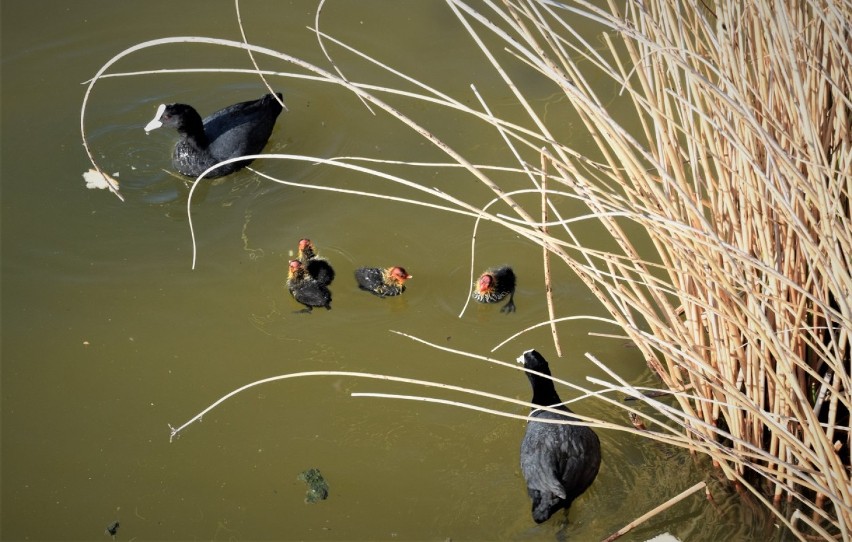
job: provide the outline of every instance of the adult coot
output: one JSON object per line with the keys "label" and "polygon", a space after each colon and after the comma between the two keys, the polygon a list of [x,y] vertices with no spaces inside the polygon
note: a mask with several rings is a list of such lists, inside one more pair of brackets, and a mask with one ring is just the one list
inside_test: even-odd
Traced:
{"label": "adult coot", "polygon": [[355,272],[355,277],[360,289],[370,292],[380,297],[395,296],[402,294],[405,290],[405,281],[413,277],[404,268],[397,266],[388,268],[366,267],[358,268]]}
{"label": "adult coot", "polygon": [[507,266],[501,266],[499,267],[491,268],[482,273],[474,285],[472,296],[475,300],[481,303],[495,303],[503,299],[508,295],[509,298],[507,302],[500,310],[505,313],[514,312],[516,308],[513,300],[516,283],[516,277],[511,267]]}
{"label": "adult coot", "polygon": [[289,291],[295,300],[306,307],[298,312],[305,312],[310,313],[314,307],[323,307],[330,311],[331,307],[331,294],[327,286],[318,282],[309,276],[305,267],[297,260],[290,260],[289,264],[288,277],[286,285]]}
{"label": "adult coot", "polygon": [[[526,482],[528,494],[532,500],[532,516],[536,523],[544,522],[560,509],[568,510],[572,502],[590,486],[598,474],[601,460],[600,443],[596,434],[590,427],[538,422],[530,420],[520,448],[520,466]],[[553,381],[540,375],[527,372],[532,387],[533,395],[531,403],[542,406],[550,406],[567,414],[558,414],[538,409],[532,410],[530,417],[539,419],[562,420],[576,420],[569,409],[563,405],[555,389]],[[552,375],[547,362],[536,350],[527,350],[516,360],[528,369],[548,376]]]}
{"label": "adult coot", "polygon": [[335,276],[334,270],[327,260],[318,256],[313,242],[310,239],[304,238],[300,240],[298,248],[298,258],[302,265],[306,268],[308,275],[320,283],[327,286],[332,282]]}
{"label": "adult coot", "polygon": [[[193,107],[178,103],[159,106],[154,118],[145,127],[146,133],[165,125],[178,131],[180,138],[173,151],[172,164],[183,175],[197,177],[208,168],[223,160],[260,153],[270,137],[276,120],[282,110],[281,93],[268,94],[257,100],[238,103],[217,111],[203,120]],[[253,160],[244,160],[227,164],[210,171],[206,177],[211,178],[227,175],[250,164]]]}

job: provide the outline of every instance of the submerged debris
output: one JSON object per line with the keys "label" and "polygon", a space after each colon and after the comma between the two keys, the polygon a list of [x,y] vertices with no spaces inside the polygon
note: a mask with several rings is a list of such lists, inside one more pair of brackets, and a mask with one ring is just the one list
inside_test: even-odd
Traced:
{"label": "submerged debris", "polygon": [[118,521],[114,521],[106,528],[105,533],[110,535],[114,537],[117,533],[117,531],[120,525]]}
{"label": "submerged debris", "polygon": [[296,478],[305,482],[308,486],[305,498],[305,503],[314,503],[318,501],[327,499],[328,495],[328,485],[318,468],[311,468],[299,474]]}

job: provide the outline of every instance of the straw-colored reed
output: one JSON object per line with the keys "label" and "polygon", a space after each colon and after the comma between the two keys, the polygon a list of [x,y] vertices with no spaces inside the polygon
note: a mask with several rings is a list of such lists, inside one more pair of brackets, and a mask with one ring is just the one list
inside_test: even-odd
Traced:
{"label": "straw-colored reed", "polygon": [[[501,10],[520,44],[515,52],[560,87],[601,149],[600,164],[585,160],[557,143],[545,148],[564,184],[581,196],[618,243],[620,253],[600,254],[594,263],[575,261],[557,246],[548,245],[576,270],[640,349],[667,389],[687,391],[677,396],[684,435],[730,478],[754,490],[769,490],[776,507],[785,497],[805,512],[794,517],[811,525],[799,532],[849,539],[852,526],[849,413],[852,394],[850,371],[852,217],[849,198],[852,187],[852,3],[837,1],[682,2],[653,0],[610,5],[608,14],[584,5],[581,14],[543,2],[504,2]],[[620,85],[633,106],[641,130],[630,132],[612,118],[572,58],[585,57]],[[602,53],[571,37],[571,17],[595,17],[609,27]],[[646,262],[625,216],[649,235],[662,271]]]}

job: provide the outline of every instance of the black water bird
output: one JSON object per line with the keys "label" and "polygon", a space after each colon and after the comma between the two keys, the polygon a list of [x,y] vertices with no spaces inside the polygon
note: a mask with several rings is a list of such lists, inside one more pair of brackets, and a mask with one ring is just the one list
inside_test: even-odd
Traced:
{"label": "black water bird", "polygon": [[481,303],[496,303],[509,296],[508,302],[499,310],[505,313],[515,312],[516,308],[514,301],[514,295],[516,284],[516,277],[511,267],[506,265],[492,268],[490,268],[482,273],[474,284],[472,295],[473,299]]}
{"label": "black water bird", "polygon": [[[193,107],[180,103],[160,105],[153,119],[145,127],[146,133],[163,126],[175,128],[181,137],[174,148],[172,159],[173,167],[184,176],[197,177],[208,168],[224,160],[260,153],[270,137],[277,118],[282,110],[282,93],[266,95],[259,99],[235,104],[224,108],[203,119]],[[241,160],[218,167],[207,174],[207,178],[220,177],[234,172],[250,164],[253,160]]]}
{"label": "black water bird", "polygon": [[286,284],[288,290],[295,300],[306,307],[298,312],[305,312],[310,313],[314,307],[322,307],[328,310],[331,310],[331,293],[327,287],[309,276],[305,267],[297,260],[289,260],[288,277]]}
{"label": "black water bird", "polygon": [[[530,419],[520,449],[520,466],[526,482],[528,494],[532,501],[532,516],[536,523],[544,522],[560,509],[568,510],[574,500],[592,484],[598,473],[601,460],[600,439],[590,427],[538,422]],[[571,410],[564,406],[556,391],[553,381],[547,377],[527,372],[533,393],[531,404],[552,407],[565,413],[558,414],[540,409],[533,409],[529,417],[545,420],[576,420],[571,414]],[[551,373],[547,362],[536,350],[527,350],[516,360],[526,368],[550,377]]]}
{"label": "black water bird", "polygon": [[309,276],[318,282],[326,286],[330,285],[335,276],[335,271],[327,260],[318,256],[313,242],[310,239],[304,238],[300,240],[298,248],[298,259],[306,269]]}
{"label": "black water bird", "polygon": [[403,267],[396,266],[387,268],[369,267],[364,267],[358,268],[355,272],[355,277],[360,289],[370,292],[380,297],[395,296],[402,294],[406,288],[404,283],[409,279],[414,278]]}

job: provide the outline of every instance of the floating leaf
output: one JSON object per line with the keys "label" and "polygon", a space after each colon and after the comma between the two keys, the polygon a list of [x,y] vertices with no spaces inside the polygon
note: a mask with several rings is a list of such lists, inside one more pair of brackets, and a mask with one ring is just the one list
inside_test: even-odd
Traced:
{"label": "floating leaf", "polygon": [[[119,184],[117,180],[105,174],[94,169],[90,169],[83,174],[84,180],[86,183],[86,187],[90,189],[106,189],[111,187],[113,191],[118,191],[119,187]],[[113,175],[118,176],[118,172]]]}

